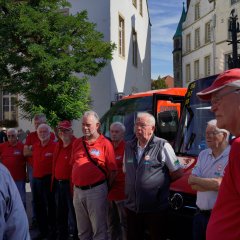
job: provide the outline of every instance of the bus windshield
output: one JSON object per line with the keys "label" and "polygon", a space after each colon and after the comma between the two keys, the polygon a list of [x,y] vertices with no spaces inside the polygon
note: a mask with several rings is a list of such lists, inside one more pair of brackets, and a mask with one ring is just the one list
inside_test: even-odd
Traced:
{"label": "bus windshield", "polygon": [[112,123],[117,121],[121,122],[125,125],[126,129],[125,136],[125,140],[129,140],[133,139],[134,135],[134,125],[137,112],[141,112],[142,111],[152,113],[152,103],[153,99],[152,96],[148,96],[144,97],[136,98],[120,100],[114,105],[111,108],[101,119],[101,132],[107,137],[109,137],[109,130],[110,126]]}
{"label": "bus windshield", "polygon": [[205,140],[205,131],[208,121],[215,118],[213,113],[211,111],[211,106],[209,101],[201,101],[196,95],[196,93],[208,87],[214,81],[217,76],[213,76],[197,80],[189,85],[187,93],[185,99],[184,107],[183,108],[178,130],[177,136],[174,144],[174,148],[175,152],[179,155],[183,155],[198,156],[201,150],[207,148]]}

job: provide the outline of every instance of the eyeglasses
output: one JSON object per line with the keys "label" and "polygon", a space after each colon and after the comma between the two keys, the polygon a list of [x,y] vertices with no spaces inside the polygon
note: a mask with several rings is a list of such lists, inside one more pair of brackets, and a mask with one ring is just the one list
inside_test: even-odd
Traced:
{"label": "eyeglasses", "polygon": [[221,101],[223,97],[228,95],[232,93],[238,93],[240,90],[240,89],[231,89],[231,90],[218,95],[219,96],[216,96],[212,98],[211,99],[211,104],[214,105],[218,105],[220,101]]}
{"label": "eyeglasses", "polygon": [[135,123],[135,127],[139,127],[144,129],[148,126],[152,126],[148,124]]}
{"label": "eyeglasses", "polygon": [[16,137],[16,135],[7,135],[8,138],[12,138]]}
{"label": "eyeglasses", "polygon": [[61,132],[64,133],[68,133],[72,131],[71,129],[58,129],[58,132],[61,133]]}
{"label": "eyeglasses", "polygon": [[204,134],[208,137],[213,137],[218,134],[223,132],[217,131],[208,131],[210,132],[207,132]]}

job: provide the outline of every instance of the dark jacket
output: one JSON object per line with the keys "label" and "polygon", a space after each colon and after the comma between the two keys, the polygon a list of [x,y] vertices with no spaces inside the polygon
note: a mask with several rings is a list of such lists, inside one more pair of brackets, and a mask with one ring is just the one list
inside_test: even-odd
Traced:
{"label": "dark jacket", "polygon": [[125,153],[126,181],[125,189],[127,198],[126,203],[126,207],[134,212],[138,212],[142,213],[147,212],[154,212],[163,210],[167,209],[168,205],[169,188],[170,184],[170,178],[169,171],[166,165],[162,160],[162,150],[166,141],[166,140],[153,136],[150,140],[143,153],[139,163],[137,161],[137,138],[131,141],[126,144]]}

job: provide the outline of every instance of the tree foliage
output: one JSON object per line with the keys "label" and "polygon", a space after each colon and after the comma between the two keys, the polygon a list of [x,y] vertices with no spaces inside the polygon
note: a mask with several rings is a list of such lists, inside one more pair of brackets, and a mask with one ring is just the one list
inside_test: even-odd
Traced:
{"label": "tree foliage", "polygon": [[164,78],[161,78],[159,75],[157,79],[158,80],[152,80],[151,85],[151,89],[153,90],[160,89],[164,89],[168,87],[166,83]]}
{"label": "tree foliage", "polygon": [[[95,30],[95,24],[89,22],[86,10],[75,15],[64,15],[61,10],[71,5],[66,0],[25,0],[27,1],[0,0],[0,70],[1,78],[0,87],[14,94],[20,94],[24,98],[18,102],[23,111],[25,118],[30,119],[37,112],[42,112],[46,114],[49,121],[53,127],[59,120],[66,119],[72,120],[80,118],[82,114],[89,106],[90,101],[89,92],[89,76],[95,76],[112,58],[112,52],[115,46],[111,43],[103,41],[103,34]],[[80,73],[78,76],[74,73]]]}

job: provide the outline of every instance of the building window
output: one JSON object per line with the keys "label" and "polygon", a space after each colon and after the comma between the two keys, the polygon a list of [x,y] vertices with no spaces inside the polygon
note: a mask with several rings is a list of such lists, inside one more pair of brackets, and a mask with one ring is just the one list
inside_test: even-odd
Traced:
{"label": "building window", "polygon": [[176,64],[179,64],[180,62],[180,58],[178,53],[177,52],[176,56],[175,60],[176,58]]}
{"label": "building window", "polygon": [[69,16],[69,8],[62,8],[64,9],[60,9],[59,12],[63,14],[65,16]]}
{"label": "building window", "polygon": [[199,19],[200,17],[200,2],[199,1],[196,5],[195,3],[195,21]]}
{"label": "building window", "polygon": [[132,0],[132,4],[137,8],[137,0]]}
{"label": "building window", "polygon": [[199,78],[199,60],[196,60],[194,63],[194,80],[200,79]]}
{"label": "building window", "polygon": [[2,106],[3,120],[17,120],[17,109],[16,102],[17,98],[16,95],[14,95],[6,91],[3,91],[2,96],[2,101],[3,105]]}
{"label": "building window", "polygon": [[210,21],[206,23],[205,26],[205,43],[209,43],[211,40],[211,28]]}
{"label": "building window", "polygon": [[199,28],[195,30],[195,49],[200,47],[200,28]]}
{"label": "building window", "polygon": [[230,18],[228,21],[228,27],[227,25],[228,29],[227,27],[228,36],[228,40],[232,40],[232,31],[229,31],[230,25]]}
{"label": "building window", "polygon": [[225,54],[224,57],[224,70],[228,70],[229,68],[229,58],[233,55],[229,53],[230,54]]}
{"label": "building window", "polygon": [[140,0],[139,3],[139,12],[142,17],[143,15],[143,4],[142,0]]}
{"label": "building window", "polygon": [[187,64],[186,67],[186,84],[190,83],[191,79],[191,75],[190,64]]}
{"label": "building window", "polygon": [[240,2],[240,0],[231,0],[231,5],[236,4],[234,3]]}
{"label": "building window", "polygon": [[205,67],[204,66],[205,70],[205,76],[210,76],[210,56],[206,56],[204,59],[204,63]]}
{"label": "building window", "polygon": [[180,40],[179,39],[175,39],[174,42],[174,49],[179,49],[181,47],[180,44]]}
{"label": "building window", "polygon": [[124,20],[120,15],[119,18],[119,55],[123,57],[125,57],[125,24]]}
{"label": "building window", "polygon": [[191,34],[190,33],[186,35],[186,52],[190,52],[191,50]]}
{"label": "building window", "polygon": [[134,28],[132,31],[132,55],[133,59],[132,57],[133,61],[132,62],[134,66],[137,66],[138,48],[137,38],[137,34]]}

